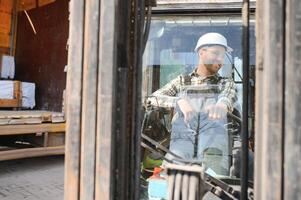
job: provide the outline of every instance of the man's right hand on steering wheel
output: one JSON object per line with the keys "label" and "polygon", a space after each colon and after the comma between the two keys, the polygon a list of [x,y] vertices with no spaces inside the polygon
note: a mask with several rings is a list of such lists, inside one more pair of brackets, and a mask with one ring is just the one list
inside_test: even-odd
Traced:
{"label": "man's right hand on steering wheel", "polygon": [[192,107],[187,100],[183,99],[180,99],[177,103],[184,116],[184,121],[187,125],[189,121],[194,117],[195,113],[194,109]]}
{"label": "man's right hand on steering wheel", "polygon": [[[227,106],[223,103],[220,102],[215,104],[209,105],[205,108],[205,112],[209,114],[208,115],[209,119],[216,120],[218,120],[226,117],[227,115]],[[184,116],[184,122],[187,123],[194,117],[195,113],[194,109],[192,107],[187,100],[184,99],[180,99],[177,103]]]}

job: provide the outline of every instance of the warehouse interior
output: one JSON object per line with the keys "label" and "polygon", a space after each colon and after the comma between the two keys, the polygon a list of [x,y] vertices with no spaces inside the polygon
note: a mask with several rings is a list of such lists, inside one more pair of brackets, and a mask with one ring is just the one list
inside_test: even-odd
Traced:
{"label": "warehouse interior", "polygon": [[[68,10],[69,0],[0,0],[0,18],[5,20],[3,24],[1,21],[0,30],[0,70],[1,74],[0,87],[0,130],[1,143],[0,160],[6,160],[34,156],[64,154],[64,134],[65,130],[64,99],[64,92],[66,88],[66,75],[68,50],[69,12]],[[27,148],[28,152],[21,150]]]}

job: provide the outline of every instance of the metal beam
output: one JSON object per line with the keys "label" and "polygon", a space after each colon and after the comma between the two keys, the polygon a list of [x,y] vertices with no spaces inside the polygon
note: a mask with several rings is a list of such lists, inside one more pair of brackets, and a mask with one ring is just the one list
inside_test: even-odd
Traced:
{"label": "metal beam", "polygon": [[249,89],[249,69],[250,71],[249,62],[249,0],[244,0],[243,2],[242,15],[242,21],[243,29],[242,40],[243,46],[242,44],[243,50],[243,99],[242,128],[242,132],[241,136],[242,142],[242,148],[241,157],[242,161],[241,170],[241,200],[247,200],[248,198],[248,147],[249,125]]}

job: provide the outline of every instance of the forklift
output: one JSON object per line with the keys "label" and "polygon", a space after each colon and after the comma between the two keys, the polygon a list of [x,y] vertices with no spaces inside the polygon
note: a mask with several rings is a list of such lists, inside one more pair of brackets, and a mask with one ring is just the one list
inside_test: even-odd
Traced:
{"label": "forklift", "polygon": [[[141,137],[147,143],[141,136],[141,128],[143,117],[141,110],[144,99],[175,76],[189,72],[196,62],[191,50],[202,30],[220,32],[226,36],[234,50],[232,57],[235,68],[229,68],[241,93],[242,110],[241,115],[241,162],[239,187],[241,200],[250,198],[249,187],[248,153],[255,145],[254,195],[255,199],[298,199],[301,190],[296,185],[299,181],[300,152],[299,131],[300,113],[299,72],[300,28],[299,24],[300,10],[299,1],[256,1],[256,18],[255,19],[255,1],[204,1],[200,2],[179,0],[171,1],[157,1],[153,8],[154,1],[142,1],[138,0],[124,1],[72,0],[70,7],[70,28],[68,64],[67,83],[66,126],[66,186],[65,199],[80,199],[86,197],[90,199],[139,199],[141,159]],[[256,146],[252,139],[256,131]],[[256,109],[256,119],[254,124],[254,111]],[[256,97],[256,105],[254,110],[254,97]],[[255,34],[256,36],[256,57],[255,54]],[[234,31],[224,27],[233,27]],[[256,96],[253,90],[256,84]],[[256,22],[256,35],[254,28]],[[165,117],[166,126],[168,121]]]}

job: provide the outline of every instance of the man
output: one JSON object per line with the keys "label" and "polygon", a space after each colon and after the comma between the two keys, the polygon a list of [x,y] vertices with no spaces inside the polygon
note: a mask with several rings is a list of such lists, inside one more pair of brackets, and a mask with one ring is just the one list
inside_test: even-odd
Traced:
{"label": "man", "polygon": [[[199,59],[198,65],[192,73],[186,76],[180,76],[173,80],[162,88],[158,90],[152,95],[156,97],[156,100],[151,100],[151,104],[167,107],[175,107],[175,114],[172,121],[172,130],[170,146],[171,151],[185,159],[193,159],[202,161],[206,167],[218,174],[227,175],[229,171],[229,144],[227,130],[224,128],[227,112],[232,112],[234,104],[237,99],[236,88],[233,79],[222,77],[217,73],[223,65],[225,53],[232,50],[228,45],[225,37],[218,33],[207,33],[199,38],[195,50]],[[198,86],[204,88],[204,96],[199,101],[185,97],[183,94],[187,94],[187,87]],[[217,93],[215,98],[210,97],[206,94]],[[209,85],[216,85],[212,90],[208,92]],[[167,155],[167,158],[174,159],[172,155]]]}

